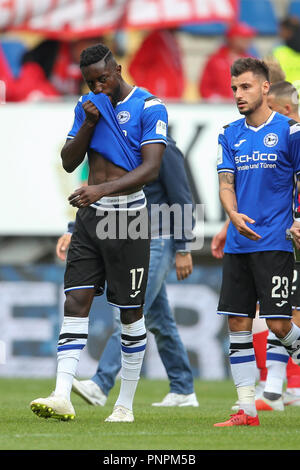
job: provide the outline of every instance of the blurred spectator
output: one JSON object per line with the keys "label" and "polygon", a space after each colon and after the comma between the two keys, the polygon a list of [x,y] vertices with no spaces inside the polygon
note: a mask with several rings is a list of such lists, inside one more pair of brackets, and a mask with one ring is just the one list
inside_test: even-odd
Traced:
{"label": "blurred spectator", "polygon": [[100,37],[94,37],[90,38],[84,38],[71,41],[45,40],[35,48],[24,55],[23,64],[37,64],[41,66],[47,78],[52,84],[60,95],[77,95],[81,93],[82,81],[82,75],[79,66],[80,55],[81,51],[87,47],[94,45],[100,42]]}
{"label": "blurred spectator", "polygon": [[6,85],[6,101],[28,101],[47,100],[57,99],[62,96],[80,94],[83,83],[79,67],[79,59],[82,49],[99,42],[100,38],[86,38],[67,42],[56,40],[44,40],[35,47],[24,54],[22,61],[21,69],[18,77],[14,77],[6,60],[0,45],[0,80],[4,81]]}
{"label": "blurred spectator", "polygon": [[144,88],[163,99],[180,99],[183,95],[185,84],[184,72],[182,62],[181,52],[173,30],[154,30],[145,38],[129,65],[128,69],[131,76],[137,85]]}
{"label": "blurred spectator", "polygon": [[252,41],[256,34],[254,29],[244,23],[240,22],[232,25],[227,31],[225,35],[225,43],[214,53],[209,57],[205,65],[201,76],[198,83],[198,90],[200,95],[203,99],[216,102],[225,101],[233,101],[233,96],[231,88],[231,81],[230,68],[233,62],[239,58],[246,57],[255,55],[251,51]]}
{"label": "blurred spectator", "polygon": [[15,77],[10,68],[0,43],[0,80],[5,83],[5,101],[20,101],[44,99],[53,99],[58,98],[59,94],[47,78],[43,70],[39,65],[34,63],[22,65],[19,75]]}
{"label": "blurred spectator", "polygon": [[270,83],[273,84],[278,82],[285,81],[286,77],[285,73],[282,69],[279,63],[274,57],[269,57],[269,56],[264,58],[264,62],[265,62],[269,69],[269,71]]}
{"label": "blurred spectator", "polygon": [[274,56],[281,66],[286,76],[286,80],[292,83],[300,80],[300,23],[298,18],[288,17],[283,20],[280,23],[279,35],[282,41],[282,43],[273,49],[273,54]]}

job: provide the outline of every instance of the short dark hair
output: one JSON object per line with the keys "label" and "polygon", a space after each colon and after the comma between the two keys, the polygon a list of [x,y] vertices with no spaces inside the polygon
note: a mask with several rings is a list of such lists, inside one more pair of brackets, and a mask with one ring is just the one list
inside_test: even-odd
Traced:
{"label": "short dark hair", "polygon": [[88,47],[81,52],[80,59],[80,68],[85,67],[98,62],[104,59],[106,64],[110,61],[113,57],[112,53],[108,47],[103,44],[99,44]]}
{"label": "short dark hair", "polygon": [[298,109],[299,95],[297,90],[293,84],[287,81],[281,81],[275,83],[270,86],[269,92],[270,96],[272,94],[279,98],[288,98],[294,106]]}
{"label": "short dark hair", "polygon": [[241,58],[236,60],[231,67],[231,75],[236,77],[240,75],[249,71],[256,75],[262,75],[269,82],[269,69],[266,63],[262,60],[250,57],[245,58]]}

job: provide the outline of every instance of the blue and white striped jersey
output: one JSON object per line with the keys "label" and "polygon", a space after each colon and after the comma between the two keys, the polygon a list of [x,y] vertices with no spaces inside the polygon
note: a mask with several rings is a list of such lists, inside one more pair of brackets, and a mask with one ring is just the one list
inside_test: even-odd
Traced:
{"label": "blue and white striped jersey", "polygon": [[292,225],[294,208],[296,175],[300,175],[300,123],[278,113],[273,112],[268,120],[262,125],[256,128],[248,125],[245,118],[236,121],[224,127],[219,135],[219,146],[217,167],[218,173],[225,172],[233,173],[235,177],[235,188],[239,213],[243,213],[256,221],[251,227],[263,238],[258,241],[253,241],[239,234],[235,227],[230,222],[224,251],[228,253],[242,253],[273,250],[292,251],[291,241],[286,240],[286,229]]}
{"label": "blue and white striped jersey", "polygon": [[[81,97],[78,102],[75,108],[75,116],[72,128],[67,137],[69,139],[74,137],[80,128],[85,118],[85,113],[82,105],[85,101],[90,100],[97,106],[102,116],[96,126],[91,140],[89,149],[95,150],[105,158],[128,171],[130,171],[142,163],[141,152],[141,147],[146,144],[159,143],[167,144],[168,114],[165,106],[160,99],[152,95],[147,91],[138,87],[134,87],[130,94],[113,108],[108,98],[101,93],[99,94],[90,93]],[[127,159],[123,150],[118,148],[124,139],[132,153]]]}

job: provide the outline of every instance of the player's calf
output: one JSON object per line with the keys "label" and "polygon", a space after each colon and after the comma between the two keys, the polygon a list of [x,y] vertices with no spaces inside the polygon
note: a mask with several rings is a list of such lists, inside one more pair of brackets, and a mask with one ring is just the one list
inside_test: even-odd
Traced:
{"label": "player's calf", "polygon": [[[132,405],[136,389],[139,379],[147,341],[146,331],[144,317],[141,318],[129,324],[121,323],[121,351],[122,357],[121,380],[121,384],[119,396],[114,407],[120,406],[132,412]],[[124,318],[124,311],[121,314],[121,322]]]}
{"label": "player's calf", "polygon": [[277,337],[285,348],[288,353],[292,358],[296,364],[300,364],[300,328],[291,321],[285,319],[279,322],[274,323],[274,320],[267,320],[267,324],[270,329]]}

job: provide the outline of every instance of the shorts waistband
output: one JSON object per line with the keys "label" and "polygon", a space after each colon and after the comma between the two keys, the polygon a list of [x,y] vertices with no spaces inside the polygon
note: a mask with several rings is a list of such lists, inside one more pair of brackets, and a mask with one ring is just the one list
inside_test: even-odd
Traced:
{"label": "shorts waistband", "polygon": [[90,206],[96,209],[100,209],[104,211],[113,210],[136,210],[141,209],[146,206],[146,199],[143,189],[134,193],[127,195],[115,196],[111,196],[103,197],[97,201],[91,204]]}

